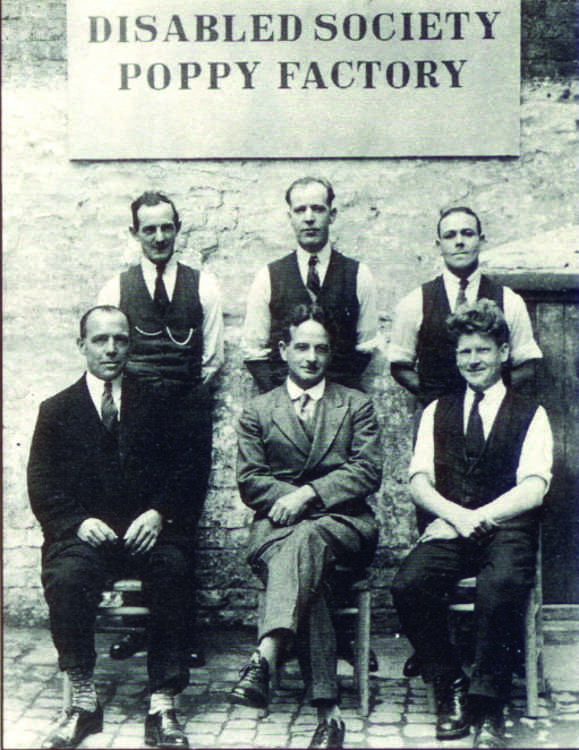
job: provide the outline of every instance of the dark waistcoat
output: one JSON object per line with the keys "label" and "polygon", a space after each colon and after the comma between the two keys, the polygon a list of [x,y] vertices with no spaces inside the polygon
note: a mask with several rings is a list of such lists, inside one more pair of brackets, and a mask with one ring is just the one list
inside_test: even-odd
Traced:
{"label": "dark waistcoat", "polygon": [[[434,442],[435,488],[445,498],[463,507],[475,509],[485,505],[517,485],[516,474],[524,440],[537,408],[537,403],[523,394],[509,389],[500,407],[481,456],[473,460],[466,456],[463,419],[464,394],[453,394],[440,398],[436,407],[434,422]],[[509,523],[519,525],[537,517],[534,512],[526,513]],[[425,524],[434,517],[422,513],[422,520]]]}
{"label": "dark waistcoat", "polygon": [[[449,302],[447,298],[442,275],[422,285],[423,310],[421,326],[418,333],[417,354],[418,361],[417,368],[420,381],[420,400],[425,405],[445,394],[457,392],[464,393],[465,382],[458,370],[456,363],[455,343],[447,331],[446,320],[451,313]],[[482,274],[479,286],[478,299],[486,298],[495,301],[503,310],[503,288]]]}
{"label": "dark waistcoat", "polygon": [[[335,250],[332,250],[329,264],[317,302],[331,317],[337,329],[337,336],[334,344],[330,372],[334,379],[340,381],[340,375],[359,376],[371,358],[356,351],[359,304],[357,296],[357,287],[358,261],[347,257]],[[271,291],[270,311],[271,315],[270,339],[271,357],[275,360],[280,360],[278,347],[284,322],[290,312],[299,304],[311,304],[311,297],[302,280],[297,260],[297,253],[294,252],[269,264]]]}
{"label": "dark waistcoat", "polygon": [[127,370],[135,374],[139,379],[150,383],[187,384],[200,382],[203,350],[203,338],[202,334],[203,312],[199,296],[199,271],[179,263],[173,297],[167,313],[163,317],[156,311],[145,283],[140,265],[133,266],[121,274],[120,308],[129,316],[132,326],[132,348]]}

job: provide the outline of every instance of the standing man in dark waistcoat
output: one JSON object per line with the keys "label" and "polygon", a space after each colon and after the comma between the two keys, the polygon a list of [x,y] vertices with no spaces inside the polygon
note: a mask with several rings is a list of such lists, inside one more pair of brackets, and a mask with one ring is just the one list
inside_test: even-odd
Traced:
{"label": "standing man in dark waistcoat", "polygon": [[329,376],[337,383],[360,389],[362,376],[377,345],[376,285],[367,266],[342,254],[329,245],[329,230],[337,215],[332,185],[324,178],[304,177],[291,184],[286,193],[289,219],[298,243],[297,250],[269,264],[258,272],[249,293],[244,331],[246,358],[245,362],[262,392],[282,384],[287,374],[287,367],[280,357],[278,345],[284,322],[296,305],[316,302],[332,317],[337,329],[337,339]]}
{"label": "standing man in dark waistcoat", "polygon": [[174,697],[188,685],[188,670],[185,655],[186,620],[182,597],[188,586],[188,539],[181,534],[185,508],[175,503],[166,445],[157,444],[156,415],[142,398],[137,382],[125,370],[130,342],[130,326],[125,314],[113,306],[99,306],[88,311],[81,320],[78,346],[88,369],[76,383],[41,404],[30,451],[28,485],[31,507],[42,527],[44,542],[42,549],[42,581],[49,610],[51,634],[58,653],[59,667],[69,675],[72,691],[72,706],[61,715],[41,746],[45,748],[75,748],[87,735],[103,731],[103,710],[97,699],[93,676],[96,657],[94,639],[95,620],[102,592],[111,577],[138,575],[143,579],[144,595],[150,610],[150,638],[147,663],[151,704],[145,725],[145,741],[148,746],[183,748],[189,743],[175,715]]}
{"label": "standing man in dark waistcoat", "polygon": [[[158,441],[169,446],[170,466],[176,502],[188,510],[185,522],[192,544],[207,491],[211,466],[212,430],[210,381],[223,364],[223,323],[219,290],[212,276],[177,261],[174,246],[182,224],[174,203],[161,192],[145,192],[131,204],[132,221],[131,233],[141,246],[141,261],[107,283],[99,295],[99,304],[117,304],[131,319],[132,348],[126,370],[140,383],[144,400],[157,404],[159,433]],[[143,646],[139,633],[129,635],[111,647],[112,658],[127,658]],[[194,620],[194,592],[188,607],[190,626],[190,666],[201,666],[204,660],[195,637]]]}
{"label": "standing man in dark waistcoat", "polygon": [[[535,579],[539,524],[539,510],[551,479],[552,437],[546,413],[526,392],[504,387],[500,372],[509,355],[508,330],[503,314],[495,303],[484,299],[462,307],[449,319],[448,330],[455,340],[457,366],[467,385],[466,392],[444,396],[430,404],[422,415],[410,470],[410,487],[415,504],[428,515],[428,526],[394,578],[393,597],[404,631],[414,647],[425,679],[433,682],[437,706],[437,739],[453,739],[468,735],[471,722],[475,728],[475,747],[504,747],[503,709],[510,695],[514,654],[526,599]],[[475,607],[475,658],[470,686],[449,638],[446,597],[460,578],[477,575]]]}
{"label": "standing man in dark waistcoat", "polygon": [[397,306],[388,351],[391,373],[395,380],[417,397],[423,407],[440,396],[458,391],[464,391],[465,384],[456,365],[455,346],[445,326],[446,319],[461,304],[483,298],[494,300],[504,313],[510,332],[510,356],[509,367],[511,384],[516,385],[533,379],[536,361],[543,356],[534,339],[528,313],[523,299],[511,290],[496,283],[479,271],[479,256],[484,237],[479,218],[470,207],[456,206],[441,212],[437,227],[436,243],[440,250],[445,267],[441,275],[411,292]]}

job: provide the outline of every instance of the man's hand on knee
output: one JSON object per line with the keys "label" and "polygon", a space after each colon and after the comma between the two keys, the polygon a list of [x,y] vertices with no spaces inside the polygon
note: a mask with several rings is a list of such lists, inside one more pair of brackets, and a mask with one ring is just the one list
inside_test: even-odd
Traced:
{"label": "man's hand on knee", "polygon": [[316,498],[316,494],[313,488],[309,484],[283,496],[276,501],[270,510],[268,515],[270,519],[274,524],[282,526],[292,525],[302,518],[307,509]]}
{"label": "man's hand on knee", "polygon": [[77,531],[77,536],[84,542],[95,548],[99,547],[104,544],[116,541],[118,537],[112,529],[104,522],[97,518],[88,518],[79,527]]}
{"label": "man's hand on knee", "polygon": [[154,547],[162,528],[162,515],[157,511],[152,509],[143,513],[132,522],[124,536],[125,547],[131,552],[135,554],[140,554],[148,552]]}

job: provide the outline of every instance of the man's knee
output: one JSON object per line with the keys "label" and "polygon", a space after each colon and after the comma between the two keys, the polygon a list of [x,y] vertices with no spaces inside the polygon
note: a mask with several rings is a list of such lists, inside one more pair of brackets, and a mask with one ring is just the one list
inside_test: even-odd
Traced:
{"label": "man's knee", "polygon": [[169,580],[174,580],[185,581],[190,575],[190,561],[188,557],[182,549],[176,545],[167,544],[157,545],[157,547],[151,554],[149,565],[150,576],[165,578]]}

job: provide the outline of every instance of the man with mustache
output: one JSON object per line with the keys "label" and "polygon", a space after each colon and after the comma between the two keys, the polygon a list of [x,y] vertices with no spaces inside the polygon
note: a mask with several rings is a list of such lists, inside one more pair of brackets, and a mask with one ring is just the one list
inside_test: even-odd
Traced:
{"label": "man with mustache", "polygon": [[391,373],[395,380],[417,397],[422,407],[444,394],[465,390],[464,382],[457,368],[453,343],[445,327],[446,318],[462,304],[484,298],[494,300],[503,311],[510,331],[510,350],[509,377],[514,386],[533,379],[535,362],[543,356],[533,337],[531,324],[523,299],[511,290],[492,281],[479,270],[479,255],[485,239],[479,218],[471,208],[457,205],[441,212],[438,223],[436,244],[440,249],[445,267],[441,275],[408,294],[397,306],[388,351]]}
{"label": "man with mustache", "polygon": [[[175,499],[188,513],[183,519],[191,539],[191,555],[198,521],[206,496],[211,466],[212,442],[212,424],[210,383],[223,363],[223,325],[220,294],[213,276],[177,261],[176,240],[181,227],[180,217],[173,201],[160,192],[144,192],[131,205],[132,225],[129,230],[141,247],[141,261],[108,282],[99,295],[98,303],[117,305],[127,314],[131,322],[132,345],[127,368],[139,383],[144,401],[155,405],[160,419],[160,440],[168,442]],[[202,666],[204,659],[195,632],[194,592],[192,586],[188,608],[190,628],[189,662],[192,667]],[[126,659],[145,645],[139,631],[129,634],[111,647],[111,658]]]}
{"label": "man with mustache", "polygon": [[176,717],[174,697],[187,686],[189,674],[185,654],[186,620],[182,593],[188,589],[188,537],[181,532],[188,512],[176,502],[166,445],[158,442],[157,416],[143,400],[134,378],[125,373],[130,344],[130,324],[124,312],[110,305],[89,309],[80,322],[79,350],[86,360],[86,372],[75,384],[42,403],[33,437],[28,468],[28,484],[31,507],[41,525],[44,537],[42,552],[42,581],[49,610],[51,631],[61,669],[67,673],[72,687],[72,705],[57,720],[41,747],[46,748],[75,748],[87,735],[103,731],[103,710],[97,699],[93,676],[96,656],[94,638],[97,609],[106,583],[113,577],[137,575],[143,579],[144,595],[150,610],[150,635],[147,663],[151,704],[145,721],[145,742],[152,747],[188,748],[188,740]]}
{"label": "man with mustache", "polygon": [[326,179],[308,176],[295,180],[286,191],[288,217],[297,241],[297,250],[260,269],[249,292],[244,330],[246,365],[263,393],[283,383],[288,371],[279,354],[278,343],[284,321],[296,305],[318,302],[333,319],[337,334],[329,375],[333,380],[349,387],[360,388],[362,376],[377,345],[376,283],[366,265],[344,255],[331,247],[329,240],[330,228],[336,217],[333,187]]}
{"label": "man with mustache", "polygon": [[[466,384],[466,391],[440,397],[424,409],[409,470],[411,496],[425,518],[425,531],[395,576],[392,592],[403,630],[415,649],[425,680],[433,682],[437,707],[436,737],[445,740],[467,736],[473,723],[475,730],[474,747],[505,747],[503,710],[510,696],[514,654],[520,638],[524,605],[535,578],[540,508],[551,478],[552,436],[546,413],[526,392],[505,387],[500,373],[509,356],[509,332],[502,312],[494,302],[484,299],[460,307],[448,321],[448,334],[454,339],[457,367]],[[475,657],[470,685],[449,638],[447,596],[461,578],[477,575],[475,607]]]}
{"label": "man with mustache", "polygon": [[382,462],[379,428],[372,403],[363,393],[326,380],[331,354],[330,325],[323,310],[318,305],[299,305],[289,318],[280,335],[280,356],[289,368],[285,384],[254,399],[244,410],[239,426],[237,475],[241,498],[255,513],[248,544],[248,560],[266,586],[264,611],[259,630],[259,643],[229,698],[234,703],[263,709],[268,706],[270,677],[285,649],[295,644],[312,703],[318,709],[318,725],[309,747],[342,747],[345,729],[338,705],[336,638],[327,603],[327,581],[335,563],[365,567],[372,559],[378,538],[378,526],[366,499],[380,487]]}

